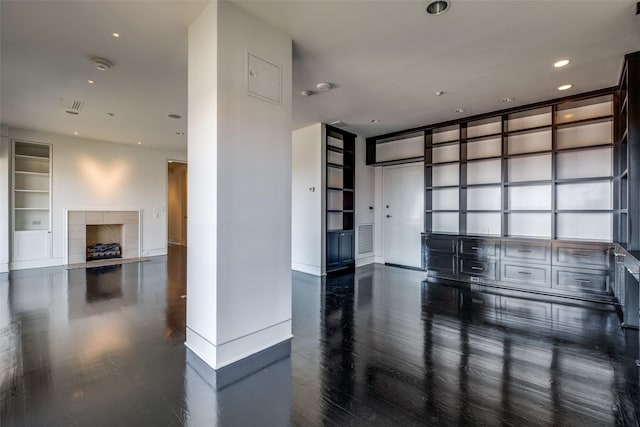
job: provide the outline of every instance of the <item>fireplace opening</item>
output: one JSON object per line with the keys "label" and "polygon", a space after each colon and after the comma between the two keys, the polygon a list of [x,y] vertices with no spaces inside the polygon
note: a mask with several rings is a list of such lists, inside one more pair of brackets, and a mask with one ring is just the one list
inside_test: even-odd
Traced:
{"label": "fireplace opening", "polygon": [[105,260],[107,259],[122,258],[123,249],[122,248],[122,230],[123,228],[121,224],[110,224],[106,225],[86,225],[86,261]]}

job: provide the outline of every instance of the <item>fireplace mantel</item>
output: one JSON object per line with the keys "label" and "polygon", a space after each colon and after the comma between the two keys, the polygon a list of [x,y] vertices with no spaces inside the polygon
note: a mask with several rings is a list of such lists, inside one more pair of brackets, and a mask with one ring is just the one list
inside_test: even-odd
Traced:
{"label": "fireplace mantel", "polygon": [[86,225],[118,225],[122,226],[122,260],[140,258],[141,243],[140,218],[141,214],[141,210],[77,210],[67,209],[66,212],[67,237],[66,242],[65,265],[86,263],[86,248],[87,242]]}

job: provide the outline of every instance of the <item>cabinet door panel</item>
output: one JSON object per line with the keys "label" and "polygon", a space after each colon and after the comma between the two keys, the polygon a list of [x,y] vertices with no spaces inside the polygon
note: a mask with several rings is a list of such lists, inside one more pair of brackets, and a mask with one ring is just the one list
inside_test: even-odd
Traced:
{"label": "cabinet door panel", "polygon": [[16,261],[42,260],[51,258],[51,234],[47,231],[29,231],[25,232],[14,232],[13,249],[13,260]]}
{"label": "cabinet door panel", "polygon": [[354,261],[354,236],[352,232],[344,232],[340,234],[340,262],[344,264],[350,263]]}
{"label": "cabinet door panel", "polygon": [[340,233],[327,233],[327,239],[326,243],[327,247],[327,271],[333,267],[339,266],[340,262]]}

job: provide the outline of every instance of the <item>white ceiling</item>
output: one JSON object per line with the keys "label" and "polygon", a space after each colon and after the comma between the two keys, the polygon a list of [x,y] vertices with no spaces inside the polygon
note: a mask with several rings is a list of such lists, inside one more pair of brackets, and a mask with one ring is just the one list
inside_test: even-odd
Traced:
{"label": "white ceiling", "polygon": [[[369,136],[616,85],[624,54],[640,49],[640,17],[635,15],[636,0],[581,1],[501,0],[454,0],[451,9],[439,17],[425,14],[426,1],[305,0],[283,1],[236,1],[240,6],[291,35],[294,41],[294,128],[318,122],[345,121],[353,132]],[[175,134],[186,129],[186,69],[187,27],[206,3],[191,1],[1,1],[1,121],[8,125],[65,134],[79,133],[81,137],[134,144],[140,139],[147,146],[184,150],[187,137]],[[61,96],[86,102],[79,116],[68,115],[58,104]],[[304,98],[300,92],[326,80],[337,87],[331,91]],[[87,58],[94,55],[107,57],[116,65],[106,73],[96,70]],[[552,63],[561,58],[570,58],[572,64],[562,69],[553,69]],[[574,83],[572,90],[560,93],[555,88],[562,83]],[[184,116],[178,120],[166,118],[170,112]],[[500,102],[504,97],[515,97],[515,101],[507,104]],[[114,30],[122,34],[118,40],[111,37]],[[433,94],[438,90],[446,92],[440,98]],[[455,108],[465,108],[464,114],[455,113]],[[87,79],[97,80],[94,85],[87,85]]]}

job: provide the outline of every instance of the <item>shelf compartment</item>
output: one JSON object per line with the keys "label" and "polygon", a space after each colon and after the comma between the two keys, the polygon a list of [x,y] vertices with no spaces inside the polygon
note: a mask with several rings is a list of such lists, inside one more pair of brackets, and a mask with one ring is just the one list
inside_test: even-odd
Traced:
{"label": "shelf compartment", "polygon": [[344,188],[344,170],[335,168],[327,168],[327,186],[337,188]]}
{"label": "shelf compartment", "polygon": [[607,212],[602,213],[556,213],[556,237],[559,239],[571,239],[586,240],[605,241],[609,242],[612,241],[612,214]]}
{"label": "shelf compartment", "polygon": [[501,207],[501,185],[491,187],[469,188],[466,191],[466,203],[467,211],[480,210],[486,211],[487,210],[495,210],[500,211]]}
{"label": "shelf compartment", "polygon": [[551,238],[551,230],[552,216],[551,212],[524,212],[522,213],[507,213],[507,219],[508,235],[512,237],[526,237],[547,238]]}
{"label": "shelf compartment", "polygon": [[376,163],[383,162],[397,161],[402,160],[416,158],[422,158],[424,155],[424,145],[425,141],[423,132],[419,132],[397,137],[384,139],[376,141]]}
{"label": "shelf compartment", "polygon": [[439,232],[444,233],[459,233],[459,213],[455,212],[439,212],[430,214],[432,226],[431,225],[432,232],[437,233]]}
{"label": "shelf compartment", "polygon": [[467,123],[466,138],[473,138],[482,137],[486,136],[491,135],[501,134],[502,130],[502,121],[501,116],[480,120]]}
{"label": "shelf compartment", "polygon": [[551,206],[552,196],[551,185],[532,185],[530,186],[524,186],[508,187],[508,210],[550,210]]}
{"label": "shelf compartment", "polygon": [[471,160],[492,157],[497,157],[501,156],[502,150],[502,139],[501,135],[496,137],[490,138],[468,142],[466,144],[467,160]]}
{"label": "shelf compartment", "polygon": [[558,106],[556,114],[556,124],[563,124],[598,118],[600,117],[613,115],[613,99],[611,95],[605,95],[605,96],[594,98],[590,98],[573,102],[565,103]]}
{"label": "shelf compartment", "polygon": [[467,234],[480,235],[501,235],[501,212],[470,212],[466,214],[466,230]]}
{"label": "shelf compartment", "polygon": [[353,220],[354,216],[353,212],[331,212],[327,211],[327,230],[330,231],[348,230],[352,230],[354,222]]}
{"label": "shelf compartment", "polygon": [[15,144],[15,157],[27,156],[30,157],[35,157],[43,159],[50,159],[49,146],[44,144],[28,143],[16,141]]}
{"label": "shelf compartment", "polygon": [[448,186],[459,185],[459,172],[460,168],[459,164],[455,163],[456,164],[440,165],[436,165],[432,166],[432,184],[434,187],[441,186]]}
{"label": "shelf compartment", "polygon": [[49,209],[49,194],[44,192],[16,192],[14,195],[14,203],[15,209],[25,208],[28,209]]}
{"label": "shelf compartment", "polygon": [[457,187],[455,188],[437,189],[431,190],[432,210],[459,210],[459,190]]}
{"label": "shelf compartment", "polygon": [[557,199],[555,207],[559,210],[609,210],[613,209],[612,194],[612,182],[608,181],[558,184],[556,188]]}
{"label": "shelf compartment", "polygon": [[42,159],[35,159],[32,157],[15,157],[14,163],[16,172],[28,172],[48,174],[49,172],[49,161],[42,161]]}
{"label": "shelf compartment", "polygon": [[344,165],[345,163],[345,156],[344,151],[339,152],[328,150],[327,153],[327,162],[330,166],[332,164],[339,165]]}
{"label": "shelf compartment", "polygon": [[557,138],[556,149],[561,149],[577,147],[585,147],[595,145],[612,144],[613,140],[613,120],[610,119],[604,122],[589,123],[565,128],[558,128],[556,134]]}
{"label": "shelf compartment", "polygon": [[433,129],[432,134],[432,144],[438,144],[442,143],[449,142],[459,141],[460,137],[460,126],[458,125],[448,126],[448,127]]}
{"label": "shelf compartment", "polygon": [[328,148],[331,147],[342,150],[346,149],[345,148],[343,139],[334,137],[329,135],[327,138],[327,144]]}
{"label": "shelf compartment", "polygon": [[508,178],[509,183],[510,182],[536,181],[549,180],[552,178],[552,166],[551,153],[539,155],[534,155],[523,157],[509,158],[507,162]]}
{"label": "shelf compartment", "polygon": [[493,160],[480,160],[466,163],[466,170],[467,184],[484,184],[501,183],[501,159],[495,159]]}
{"label": "shelf compartment", "polygon": [[431,148],[432,152],[432,163],[436,164],[441,163],[454,162],[460,160],[460,148],[459,144],[455,144],[449,145],[438,146]]}
{"label": "shelf compartment", "polygon": [[596,176],[608,176],[612,175],[613,159],[613,151],[610,146],[609,148],[604,148],[589,150],[558,153],[556,159],[556,178],[561,179],[586,178]]}
{"label": "shelf compartment", "polygon": [[49,229],[49,209],[43,209],[41,210],[15,210],[14,214],[15,216],[15,231],[40,231]]}
{"label": "shelf compartment", "polygon": [[532,132],[510,135],[507,138],[507,150],[509,155],[531,153],[539,152],[551,150],[552,146],[552,132],[549,128]]}
{"label": "shelf compartment", "polygon": [[550,126],[552,122],[552,118],[551,107],[545,107],[537,109],[519,112],[508,115],[507,126],[508,132],[518,131],[527,129],[538,128],[544,126]]}
{"label": "shelf compartment", "polygon": [[49,191],[49,183],[48,174],[44,174],[40,175],[17,173],[14,177],[14,185],[17,190],[26,190],[45,191]]}
{"label": "shelf compartment", "polygon": [[330,190],[330,188],[327,192],[327,210],[333,211],[338,210],[354,210],[353,196],[353,192],[347,192],[339,190]]}

